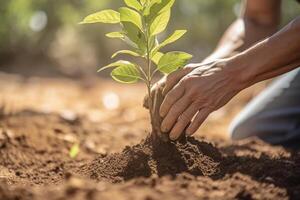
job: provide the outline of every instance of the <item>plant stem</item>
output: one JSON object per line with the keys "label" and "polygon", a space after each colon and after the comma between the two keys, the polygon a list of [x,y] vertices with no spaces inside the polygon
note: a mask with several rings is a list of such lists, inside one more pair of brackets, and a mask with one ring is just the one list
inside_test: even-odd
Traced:
{"label": "plant stem", "polygon": [[[149,110],[151,122],[152,125],[153,117],[153,105],[151,91],[152,82],[151,69],[151,65],[150,52],[149,43],[149,39],[148,30],[146,35],[147,45],[147,61],[148,77],[147,78],[148,82],[147,81],[148,97],[149,97],[148,100]],[[149,27],[145,28],[148,29],[148,28]]]}
{"label": "plant stem", "polygon": [[146,82],[148,94],[148,101],[149,111],[152,128],[153,130],[153,102],[151,93],[152,81],[151,67],[150,48],[150,43],[149,45],[150,40],[149,29],[148,24],[147,24],[145,19],[143,19],[144,28],[146,40],[146,46],[147,50],[146,54],[147,68],[147,82]]}
{"label": "plant stem", "polygon": [[146,83],[147,83],[147,75],[141,66],[138,65],[139,70],[141,71],[144,77],[142,80]]}

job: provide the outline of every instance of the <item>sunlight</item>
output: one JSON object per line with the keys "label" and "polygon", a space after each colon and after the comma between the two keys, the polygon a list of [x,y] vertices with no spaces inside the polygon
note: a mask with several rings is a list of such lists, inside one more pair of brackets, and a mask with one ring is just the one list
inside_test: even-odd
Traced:
{"label": "sunlight", "polygon": [[104,94],[102,98],[102,101],[105,108],[109,110],[113,110],[118,108],[120,103],[119,97],[116,93],[112,92],[107,92],[109,93]]}
{"label": "sunlight", "polygon": [[32,16],[30,20],[30,21],[29,25],[32,31],[37,32],[41,31],[46,27],[48,20],[47,14],[43,11],[36,11]]}

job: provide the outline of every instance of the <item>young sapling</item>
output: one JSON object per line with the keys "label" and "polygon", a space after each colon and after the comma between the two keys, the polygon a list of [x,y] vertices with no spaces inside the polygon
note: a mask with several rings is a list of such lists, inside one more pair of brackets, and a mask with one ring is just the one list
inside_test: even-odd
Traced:
{"label": "young sapling", "polygon": [[109,38],[116,38],[125,42],[130,46],[130,50],[120,50],[113,54],[111,58],[114,58],[121,54],[126,54],[135,57],[140,57],[146,61],[146,66],[142,66],[136,63],[123,60],[119,60],[99,69],[98,72],[111,68],[114,68],[111,72],[111,77],[115,80],[122,83],[135,83],[138,81],[142,81],[147,85],[148,99],[148,103],[152,126],[153,129],[155,118],[153,97],[151,95],[151,88],[153,84],[153,78],[156,73],[160,72],[165,75],[169,74],[185,66],[192,57],[193,56],[185,52],[175,51],[164,53],[162,53],[161,49],[181,38],[186,32],[186,30],[177,30],[163,41],[159,43],[157,36],[163,32],[166,28],[170,19],[171,13],[171,9],[174,4],[175,0],[124,0],[126,6],[120,8],[116,11],[110,9],[102,11],[86,16],[80,24],[100,23],[115,24],[119,24],[121,28],[120,31],[108,33],[105,35]]}

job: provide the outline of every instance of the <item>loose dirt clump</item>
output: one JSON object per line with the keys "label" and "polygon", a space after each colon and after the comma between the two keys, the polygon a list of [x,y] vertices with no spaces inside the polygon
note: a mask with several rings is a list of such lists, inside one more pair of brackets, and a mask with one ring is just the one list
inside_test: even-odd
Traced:
{"label": "loose dirt clump", "polygon": [[220,175],[221,171],[221,165],[222,157],[219,151],[212,145],[208,143],[198,141],[191,137],[185,138],[178,142],[159,142],[157,141],[153,142],[149,136],[139,144],[131,147],[127,146],[121,153],[117,153],[102,157],[97,158],[87,165],[82,167],[81,173],[88,175],[91,178],[99,181],[104,180],[115,182],[125,181],[137,177],[149,177],[153,175],[161,176],[168,175],[174,176],[177,174],[184,172],[197,176],[203,175],[213,177]]}

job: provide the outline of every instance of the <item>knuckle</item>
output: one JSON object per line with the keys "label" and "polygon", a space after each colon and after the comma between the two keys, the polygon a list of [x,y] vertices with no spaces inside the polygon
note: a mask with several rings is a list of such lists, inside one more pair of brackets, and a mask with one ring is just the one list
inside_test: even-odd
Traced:
{"label": "knuckle", "polygon": [[186,65],[183,69],[186,71],[193,71],[191,70],[195,69],[195,65],[191,64]]}
{"label": "knuckle", "polygon": [[175,115],[177,115],[179,113],[180,109],[179,105],[177,104],[175,104],[171,110],[170,113],[172,116]]}
{"label": "knuckle", "polygon": [[183,130],[186,126],[184,123],[176,122],[176,124],[173,129],[175,130],[173,131],[175,131],[179,134],[181,134]]}
{"label": "knuckle", "polygon": [[184,86],[186,86],[188,83],[190,79],[190,77],[186,76],[188,77],[185,77],[180,80],[180,84]]}
{"label": "knuckle", "polygon": [[194,103],[199,107],[204,107],[205,103],[206,102],[202,99],[204,98],[199,98],[201,97],[194,99]]}
{"label": "knuckle", "polygon": [[189,88],[186,92],[186,93],[190,99],[194,102],[195,102],[196,105],[198,105],[198,101],[202,101],[203,98],[201,92],[200,93],[199,88],[195,87],[192,85],[187,88]]}
{"label": "knuckle", "polygon": [[175,83],[175,79],[174,76],[170,75],[169,74],[166,78],[166,80],[164,84],[165,87],[169,87],[169,88],[173,87]]}
{"label": "knuckle", "polygon": [[185,124],[190,121],[190,120],[189,116],[185,113],[183,113],[179,118],[179,122]]}
{"label": "knuckle", "polygon": [[179,106],[176,105],[172,107],[172,110],[171,108],[169,115],[170,113],[170,117],[171,115],[173,120],[174,119],[176,121],[178,121],[180,117],[181,111],[179,107]]}
{"label": "knuckle", "polygon": [[189,64],[187,65],[182,69],[191,69],[193,67],[191,66],[193,65]]}
{"label": "knuckle", "polygon": [[212,110],[214,110],[215,106],[215,102],[208,98],[204,98],[206,99],[203,99],[203,105],[202,103],[203,107],[202,112],[206,113]]}
{"label": "knuckle", "polygon": [[185,74],[185,75],[193,71],[194,68],[190,66],[188,66],[183,69],[183,70]]}
{"label": "knuckle", "polygon": [[[197,96],[198,96],[198,90],[193,87],[190,87],[188,91],[187,90],[187,95],[191,98],[193,98]],[[195,100],[194,98],[193,100]]]}

